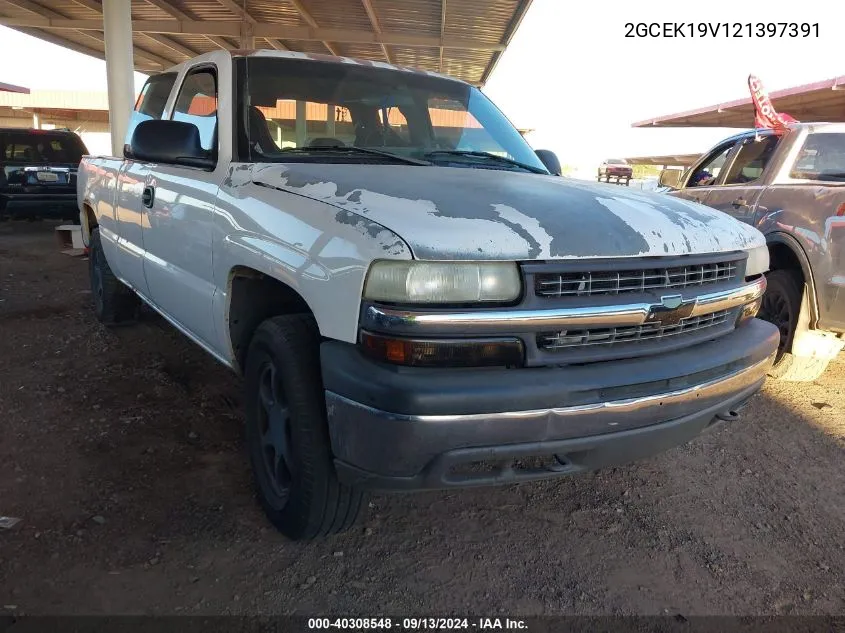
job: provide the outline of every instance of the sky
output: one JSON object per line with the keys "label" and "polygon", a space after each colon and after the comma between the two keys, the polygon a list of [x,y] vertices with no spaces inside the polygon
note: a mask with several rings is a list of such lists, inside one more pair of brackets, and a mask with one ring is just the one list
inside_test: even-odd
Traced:
{"label": "sky", "polygon": [[[695,2],[684,0],[534,0],[511,44],[501,58],[484,91],[517,126],[535,129],[527,138],[533,147],[554,150],[563,163],[595,166],[605,158],[646,155],[702,152],[737,130],[710,128],[631,129],[632,122],[748,97],[747,76],[755,73],[770,91],[845,75],[845,58],[841,53],[841,33],[845,20],[845,3],[840,0],[791,1],[711,0]],[[741,23],[774,22],[819,23],[819,37],[794,39],[674,38],[625,38],[626,23],[679,22]]]}
{"label": "sky", "polygon": [[[501,58],[484,91],[518,127],[535,130],[526,138],[534,147],[554,150],[564,164],[593,169],[604,158],[644,155],[702,152],[737,130],[666,128],[632,129],[631,122],[747,97],[747,75],[754,72],[770,91],[845,75],[845,60],[841,53],[841,31],[845,21],[845,3],[840,0],[792,1],[711,0],[696,3],[682,0],[534,0],[511,44]],[[106,91],[105,62],[0,27],[0,59],[28,60],[25,64],[0,64],[0,81],[37,89]],[[716,38],[626,38],[626,23],[655,23],[785,22],[818,23],[819,35],[805,38],[729,38],[722,31]],[[136,91],[143,84],[144,76],[136,73]]]}

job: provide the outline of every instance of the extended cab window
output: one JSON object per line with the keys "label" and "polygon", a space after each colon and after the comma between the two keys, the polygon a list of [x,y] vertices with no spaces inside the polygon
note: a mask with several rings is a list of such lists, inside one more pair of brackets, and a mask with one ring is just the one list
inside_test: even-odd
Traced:
{"label": "extended cab window", "polygon": [[845,181],[845,133],[812,133],[808,135],[801,149],[789,177],[801,179]]}
{"label": "extended cab window", "polygon": [[734,145],[733,141],[716,149],[699,167],[695,169],[688,182],[687,187],[709,186],[715,183],[725,163],[727,157]]}
{"label": "extended cab window", "polygon": [[129,123],[125,142],[129,143],[135,128],[141,122],[147,120],[158,120],[162,118],[167,101],[177,76],[174,72],[150,77],[145,84],[138,97]]}
{"label": "extended cab window", "polygon": [[771,159],[779,141],[780,137],[773,134],[758,139],[750,138],[745,140],[728,172],[724,181],[725,185],[749,183],[759,178]]}
{"label": "extended cab window", "polygon": [[212,150],[216,148],[217,117],[217,85],[215,72],[209,68],[203,68],[192,71],[185,77],[175,104],[172,119],[193,124],[199,129],[202,148],[206,150]]}

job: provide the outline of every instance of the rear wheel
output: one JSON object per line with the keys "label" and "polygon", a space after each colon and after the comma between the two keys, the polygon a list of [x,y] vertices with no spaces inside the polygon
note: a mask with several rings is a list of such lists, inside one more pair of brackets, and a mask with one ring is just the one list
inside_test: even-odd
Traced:
{"label": "rear wheel", "polygon": [[89,275],[94,304],[95,314],[98,320],[107,325],[112,325],[131,320],[135,318],[140,306],[140,301],[135,293],[116,278],[109,266],[102,248],[99,228],[95,228],[91,233],[89,249]]}
{"label": "rear wheel", "polygon": [[308,539],[344,531],[354,524],[364,500],[363,492],[338,482],[333,462],[319,361],[319,334],[313,317],[297,313],[268,319],[259,326],[250,345],[246,362],[246,437],[258,498],[268,518],[277,529],[291,539]]}
{"label": "rear wheel", "polygon": [[803,293],[803,280],[797,271],[788,269],[779,269],[767,273],[767,286],[758,316],[779,328],[780,339],[774,365],[769,373],[770,377],[786,381],[813,381],[825,371],[830,359],[792,355],[791,351],[797,328]]}

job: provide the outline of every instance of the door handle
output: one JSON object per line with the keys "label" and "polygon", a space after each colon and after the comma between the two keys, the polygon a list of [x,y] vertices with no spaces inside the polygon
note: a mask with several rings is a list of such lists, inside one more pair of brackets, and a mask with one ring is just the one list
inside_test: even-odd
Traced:
{"label": "door handle", "polygon": [[155,190],[151,187],[144,187],[144,193],[141,194],[141,202],[143,202],[145,207],[149,209],[153,209],[153,202],[155,199]]}
{"label": "door handle", "polygon": [[748,205],[744,198],[740,197],[733,201],[731,204],[734,208],[738,208],[747,207]]}

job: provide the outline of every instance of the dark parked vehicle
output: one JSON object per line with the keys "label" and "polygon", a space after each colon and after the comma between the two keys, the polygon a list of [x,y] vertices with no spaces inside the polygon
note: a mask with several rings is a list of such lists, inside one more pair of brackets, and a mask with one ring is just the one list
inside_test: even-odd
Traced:
{"label": "dark parked vehicle", "polygon": [[750,130],[724,140],[704,155],[688,171],[663,170],[659,185],[673,188],[672,195],[715,208],[754,226],[764,233],[770,250],[770,269],[767,289],[759,315],[779,327],[781,335],[780,346],[773,375],[787,380],[813,380],[823,372],[831,358],[841,350],[845,333],[845,125],[826,123],[791,124],[783,134],[768,130]]}
{"label": "dark parked vehicle", "polygon": [[76,178],[78,166],[87,149],[78,135],[70,131],[9,128],[0,128],[0,217],[9,217],[19,219],[53,218],[78,222],[78,209],[76,199]]}

